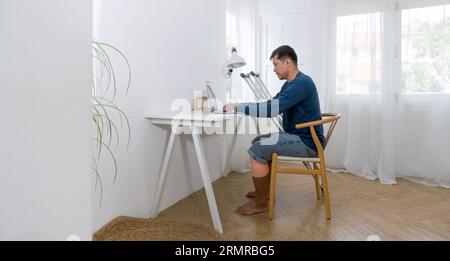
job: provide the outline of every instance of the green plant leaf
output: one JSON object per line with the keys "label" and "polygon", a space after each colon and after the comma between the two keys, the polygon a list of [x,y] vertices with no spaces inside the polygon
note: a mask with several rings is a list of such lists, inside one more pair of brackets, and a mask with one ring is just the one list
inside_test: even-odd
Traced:
{"label": "green plant leaf", "polygon": [[128,77],[127,91],[126,93],[128,94],[130,86],[131,86],[131,81],[132,73],[130,64],[128,59],[127,58],[120,50],[113,46],[112,45],[100,42],[97,42],[97,44],[101,45],[106,46],[113,49],[119,53],[125,61],[128,67],[129,76]]}
{"label": "green plant leaf", "polygon": [[110,69],[110,75],[112,76],[113,86],[113,99],[114,99],[116,95],[116,91],[117,87],[116,78],[113,66],[111,60],[107,54],[107,53],[103,47],[101,46],[103,45],[96,42],[94,42],[104,55],[106,64],[108,64],[108,66]]}
{"label": "green plant leaf", "polygon": [[112,159],[114,163],[114,177],[113,184],[115,183],[117,176],[118,171],[118,167],[116,159],[113,152],[112,151],[109,146],[105,143],[95,138],[94,139],[94,140],[98,140],[97,141],[102,143],[102,144],[107,150],[109,152]]}
{"label": "green plant leaf", "polygon": [[[109,44],[93,40],[92,45],[93,68],[94,72],[92,76],[92,118],[96,133],[93,139],[96,143],[98,148],[97,157],[92,156],[93,162],[92,170],[96,176],[95,190],[100,183],[100,206],[101,208],[103,197],[103,184],[97,164],[103,151],[107,151],[113,160],[114,170],[114,174],[113,185],[116,181],[118,173],[118,165],[115,154],[117,153],[120,142],[120,137],[115,117],[117,117],[111,113],[115,112],[119,118],[120,122],[120,127],[123,128],[123,123],[125,120],[128,133],[128,137],[127,148],[129,148],[131,139],[131,129],[129,121],[126,114],[113,102],[116,96],[118,88],[116,73],[110,55],[107,51],[112,51],[119,55],[125,62],[128,68],[128,81],[126,87],[126,95],[128,95],[131,84],[132,74],[130,63],[126,56],[117,48]],[[113,137],[116,140],[114,152],[111,148]],[[112,91],[112,99],[105,98],[111,95]]]}
{"label": "green plant leaf", "polygon": [[93,164],[92,168],[96,176],[96,180],[95,189],[97,189],[97,181],[100,185],[100,203],[99,207],[101,207],[103,199],[103,184],[99,173],[98,170],[97,162],[95,158],[93,156]]}

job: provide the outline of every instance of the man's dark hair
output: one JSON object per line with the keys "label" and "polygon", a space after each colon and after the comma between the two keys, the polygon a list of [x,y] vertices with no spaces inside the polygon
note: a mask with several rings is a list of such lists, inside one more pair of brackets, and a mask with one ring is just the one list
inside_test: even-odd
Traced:
{"label": "man's dark hair", "polygon": [[270,60],[271,60],[276,57],[278,59],[283,60],[287,58],[291,59],[293,63],[297,66],[298,58],[296,53],[294,49],[291,47],[287,45],[283,45],[274,50],[271,55]]}

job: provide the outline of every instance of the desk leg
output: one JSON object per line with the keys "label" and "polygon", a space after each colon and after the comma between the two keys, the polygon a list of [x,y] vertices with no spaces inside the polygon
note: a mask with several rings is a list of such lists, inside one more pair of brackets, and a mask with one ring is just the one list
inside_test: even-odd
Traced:
{"label": "desk leg", "polygon": [[210,175],[208,170],[205,156],[199,133],[199,129],[195,126],[191,126],[192,135],[195,148],[200,168],[204,186],[206,194],[213,223],[215,230],[220,233],[223,233],[223,231],[217,206],[212,186]]}
{"label": "desk leg", "polygon": [[171,131],[169,139],[164,157],[163,162],[161,169],[160,175],[159,175],[157,183],[157,189],[154,198],[153,210],[152,211],[151,218],[155,218],[158,215],[161,201],[164,184],[167,176],[168,169],[168,165],[171,159],[174,145],[175,143],[175,139],[177,135],[178,126],[175,125],[171,127]]}
{"label": "desk leg", "polygon": [[231,145],[232,146],[228,147],[228,141],[227,144],[227,155],[223,171],[223,177],[227,175],[228,174],[227,172],[232,153],[234,149],[237,137],[239,125],[241,121],[241,117],[239,117],[237,121],[236,125],[234,129]]}

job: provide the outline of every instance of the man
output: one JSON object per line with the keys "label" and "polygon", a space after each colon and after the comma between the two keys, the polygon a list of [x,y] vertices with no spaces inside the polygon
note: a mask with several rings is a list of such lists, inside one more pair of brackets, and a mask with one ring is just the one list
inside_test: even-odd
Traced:
{"label": "man", "polygon": [[[306,157],[313,157],[317,156],[317,150],[311,135],[309,128],[301,129],[296,129],[294,125],[321,119],[321,113],[318,94],[315,84],[310,77],[299,71],[297,64],[297,55],[291,46],[284,45],[274,50],[270,58],[274,66],[274,71],[280,80],[286,80],[279,93],[269,101],[260,103],[226,104],[223,109],[241,112],[256,117],[265,117],[270,118],[282,114],[283,122],[283,132],[259,136],[252,141],[252,145],[248,152],[251,157],[252,172],[252,176],[255,188],[255,192],[249,192],[246,196],[251,200],[236,209],[236,213],[243,215],[250,215],[268,211],[268,204],[267,200],[269,191],[270,177],[270,163],[273,152],[281,156]],[[314,128],[322,144],[324,140],[322,124]]]}

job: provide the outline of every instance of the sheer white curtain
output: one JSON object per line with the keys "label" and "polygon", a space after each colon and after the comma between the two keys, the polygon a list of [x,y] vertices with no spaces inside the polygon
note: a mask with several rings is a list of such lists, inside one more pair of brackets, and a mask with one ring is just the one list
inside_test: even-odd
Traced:
{"label": "sheer white curtain", "polygon": [[247,65],[234,71],[232,78],[231,102],[248,101],[254,101],[254,96],[250,89],[246,86],[244,81],[240,76],[241,71],[247,73],[255,68],[255,42],[256,2],[255,0],[227,0],[227,42],[228,54],[231,54],[231,48],[236,47],[239,55],[245,59]]}
{"label": "sheer white curtain", "polygon": [[374,1],[336,0],[330,2],[331,13],[328,47],[331,52],[328,58],[327,101],[323,110],[341,112],[343,117],[327,150],[328,163],[331,168],[340,169],[371,179],[377,179],[386,184],[396,184],[396,177],[403,177],[430,185],[450,187],[450,135],[450,121],[447,121],[450,109],[450,1]]}
{"label": "sheer white curtain", "polygon": [[[232,47],[236,47],[239,55],[243,57],[246,61],[247,65],[240,69],[235,70],[232,76],[231,83],[231,102],[237,102],[254,101],[254,96],[250,89],[240,76],[241,72],[247,73],[255,69],[255,45],[256,1],[254,0],[227,0],[227,41],[228,53],[230,53]],[[250,170],[250,160],[247,151],[251,144],[251,140],[257,135],[251,133],[255,133],[254,125],[251,118],[245,117],[239,127],[239,132],[246,135],[238,135],[232,156],[231,163],[231,170],[242,172],[246,172]],[[227,142],[231,143],[231,137],[229,137]]]}

